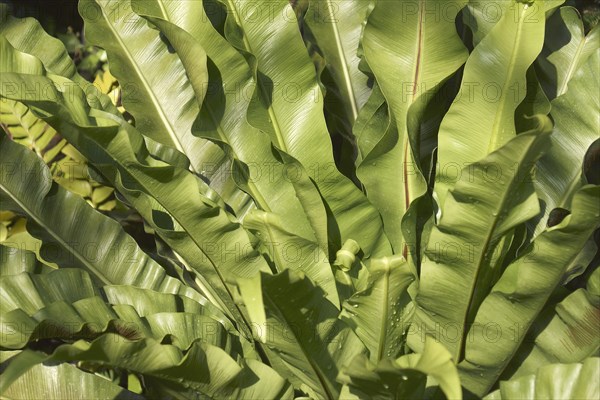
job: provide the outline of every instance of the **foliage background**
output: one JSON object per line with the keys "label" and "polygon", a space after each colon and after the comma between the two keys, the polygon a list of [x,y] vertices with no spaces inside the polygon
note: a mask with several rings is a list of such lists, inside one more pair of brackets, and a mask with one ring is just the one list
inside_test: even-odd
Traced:
{"label": "foliage background", "polygon": [[[83,29],[83,22],[77,10],[77,0],[0,0],[0,3],[4,3],[8,4],[12,7],[14,16],[19,17],[34,17],[39,21],[47,32],[60,38],[65,42],[69,38],[64,36],[70,30],[79,36]],[[564,7],[570,5],[576,7],[582,15],[585,25],[587,31],[600,21],[600,0],[569,0],[564,3]]]}
{"label": "foliage background", "polygon": [[[15,16],[20,17],[32,16],[39,20],[44,27],[46,31],[52,34],[65,33],[69,26],[76,32],[80,32],[83,26],[83,22],[77,11],[77,0],[0,0],[0,3],[5,3],[10,4],[13,8]],[[582,14],[587,30],[591,26],[595,25],[600,19],[600,0],[568,0],[564,5],[570,5],[576,7]]]}
{"label": "foliage background", "polygon": [[[42,21],[45,28],[64,42],[72,56],[75,59],[81,73],[92,80],[98,71],[101,71],[102,59],[93,49],[85,46],[85,41],[80,34],[82,25],[74,9],[76,1],[56,1],[52,2],[12,2],[17,16],[32,16]],[[579,10],[584,16],[587,30],[596,23],[600,15],[600,6],[599,1],[571,1],[566,4],[579,6]],[[571,285],[577,284],[578,280],[572,281]],[[138,241],[140,235],[134,235]],[[155,248],[151,253],[156,253]],[[93,40],[91,34],[89,40]]]}

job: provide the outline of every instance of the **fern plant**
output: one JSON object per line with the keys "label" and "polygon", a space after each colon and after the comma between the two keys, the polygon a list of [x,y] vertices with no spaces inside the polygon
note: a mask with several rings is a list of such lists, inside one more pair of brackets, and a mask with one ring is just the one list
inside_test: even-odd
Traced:
{"label": "fern plant", "polygon": [[119,204],[144,218],[144,231],[126,231],[120,220],[53,181],[50,170],[39,155],[4,134],[0,140],[2,210],[25,217],[27,226],[0,244],[1,396],[8,398],[257,399],[586,398],[598,398],[600,299],[597,240],[600,223],[598,164],[599,29],[585,34],[579,13],[559,0],[507,1],[492,4],[463,0],[425,1],[242,1],[79,0],[87,42],[106,50],[110,72],[118,81],[121,108],[77,72],[62,43],[44,33],[36,20],[12,18],[2,5],[0,99],[58,132],[87,161],[90,177],[115,191]]}

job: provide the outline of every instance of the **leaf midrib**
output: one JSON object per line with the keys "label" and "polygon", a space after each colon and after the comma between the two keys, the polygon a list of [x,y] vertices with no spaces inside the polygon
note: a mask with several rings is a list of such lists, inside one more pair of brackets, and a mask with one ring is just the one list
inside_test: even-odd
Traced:
{"label": "leaf midrib", "polygon": [[[40,226],[47,232],[64,248],[68,250],[72,254],[96,276],[106,285],[110,285],[115,283],[106,279],[104,275],[98,271],[94,265],[89,263],[87,259],[76,251],[69,243],[64,241],[50,226],[43,222],[43,221],[31,208],[27,206],[0,181],[0,189],[5,193],[29,216]],[[45,193],[43,201],[45,201],[48,193]]]}
{"label": "leaf midrib", "polygon": [[[356,121],[358,114],[358,108],[356,96],[353,83],[350,76],[349,66],[346,59],[345,50],[342,44],[340,35],[339,24],[336,18],[329,18],[327,23],[331,26],[336,46],[337,53],[341,63],[343,76],[351,108],[353,121]],[[332,5],[332,0],[325,0],[328,15],[334,17],[335,15]]]}
{"label": "leaf midrib", "polygon": [[389,303],[389,284],[391,269],[389,259],[385,258],[381,260],[385,264],[384,266],[385,270],[384,274],[383,291],[383,307],[381,319],[380,324],[380,340],[379,340],[377,353],[378,357],[378,361],[383,359],[387,335],[387,328],[390,304]]}
{"label": "leaf midrib", "polygon": [[[511,197],[512,189],[516,179],[520,174],[516,172],[510,176],[512,177],[506,188],[501,194],[501,198],[497,208],[492,211],[492,215],[495,216],[488,229],[485,235],[479,255],[475,265],[474,264],[475,270],[470,283],[470,292],[468,298],[467,306],[463,316],[460,346],[454,355],[454,360],[459,360],[461,355],[466,347],[466,341],[468,336],[464,333],[469,331],[465,329],[468,321],[470,308],[473,300],[477,282],[482,271],[482,267],[485,257],[488,253],[492,238],[497,226],[500,222],[502,214],[501,212],[505,207],[507,200]],[[531,142],[525,152],[525,157],[531,146]],[[499,195],[497,192],[496,197]]]}
{"label": "leaf midrib", "polygon": [[[415,100],[417,88],[419,87],[419,80],[421,75],[422,59],[423,37],[423,19],[424,9],[426,1],[424,0],[420,2],[419,11],[419,15],[415,62],[415,67],[413,71],[413,86],[410,94],[406,111],[407,117],[409,111]],[[411,194],[408,176],[408,161],[410,148],[409,133],[407,128],[403,139],[404,140],[403,165],[402,166],[404,182],[404,206],[403,215],[406,214],[411,203]],[[408,258],[408,246],[403,239],[402,251],[403,257]]]}
{"label": "leaf midrib", "polygon": [[[319,381],[320,386],[323,388],[325,394],[329,400],[334,400],[337,398],[330,391],[327,384],[327,378],[323,376],[319,367],[314,360],[313,356],[307,352],[307,350],[300,340],[292,328],[288,330],[293,334],[295,340],[299,345],[298,347]],[[285,321],[287,326],[290,327],[291,326],[288,321],[281,309],[269,296],[265,296],[265,299],[269,304],[274,311],[278,314],[280,318]],[[318,328],[316,331],[318,332]]]}
{"label": "leaf midrib", "polygon": [[579,64],[579,60],[587,42],[587,37],[584,36],[580,41],[572,61],[567,72],[560,88],[558,88],[556,94],[556,98],[566,93],[567,91],[568,82],[570,81],[574,74],[577,68],[576,68]]}
{"label": "leaf midrib", "polygon": [[[240,17],[236,4],[233,0],[227,0],[228,6],[235,20],[235,22],[240,28],[243,41],[246,51],[256,58],[256,62],[258,63],[258,58],[254,53],[251,45],[249,41]],[[288,150],[281,128],[281,127],[271,103],[267,108],[270,119],[270,121],[275,133],[278,147],[283,151],[288,152]],[[258,79],[255,80],[256,84],[264,98],[267,98],[266,88],[262,85]]]}
{"label": "leaf midrib", "polygon": [[[501,89],[501,96],[492,127],[490,140],[487,151],[488,154],[498,149],[499,145],[498,140],[501,123],[500,119],[503,114],[506,107],[506,99],[509,91],[507,86],[510,81],[511,83],[515,72],[515,61],[519,54],[519,50],[522,37],[522,33],[525,15],[530,7],[526,4],[522,4],[523,8],[519,15],[516,38],[513,46],[512,47],[511,57],[508,66],[507,78],[505,79]],[[503,17],[508,19],[508,15]]]}
{"label": "leaf midrib", "polygon": [[[140,68],[136,62],[129,49],[125,44],[111,23],[102,6],[101,8],[104,19],[111,32],[116,39],[120,46],[124,51],[130,63],[144,87],[156,109],[163,124],[177,149],[183,154],[187,154],[184,149],[179,139],[175,133],[173,127],[170,123],[155,94],[152,90]],[[164,12],[162,4],[158,2],[161,9]],[[190,168],[196,172],[192,164],[190,164]]]}

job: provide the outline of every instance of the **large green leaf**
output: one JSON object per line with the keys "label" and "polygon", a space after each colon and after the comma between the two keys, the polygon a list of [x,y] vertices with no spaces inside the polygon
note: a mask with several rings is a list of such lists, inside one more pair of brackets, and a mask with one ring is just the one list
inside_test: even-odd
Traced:
{"label": "large green leaf", "polygon": [[36,57],[22,52],[12,51],[12,46],[4,36],[0,36],[0,49],[6,56],[1,59],[0,66],[0,71],[5,72],[11,71],[13,68],[23,73],[32,74],[44,74],[44,69],[42,64]]}
{"label": "large green leaf", "polygon": [[588,55],[587,60],[574,72],[568,83],[568,90],[551,102],[552,107],[551,115],[556,124],[551,138],[552,144],[551,150],[537,163],[538,173],[535,181],[536,189],[543,205],[543,214],[536,219],[535,234],[542,232],[546,225],[551,211],[557,207],[566,208],[576,190],[586,183],[582,176],[584,156],[592,143],[599,138],[600,122],[598,118],[600,111],[600,100],[597,94],[600,89],[600,48],[596,45],[592,53]]}
{"label": "large green leaf", "polygon": [[335,219],[334,226],[329,229],[330,247],[338,249],[347,238],[359,242],[366,255],[389,255],[390,248],[381,228],[381,219],[377,212],[353,183],[339,172],[333,159],[331,142],[323,113],[323,96],[319,87],[315,71],[302,40],[292,5],[286,0],[278,0],[268,4],[269,12],[259,12],[260,8],[248,0],[241,1],[223,0],[227,10],[225,33],[227,39],[244,53],[255,70],[257,87],[248,112],[248,122],[269,133],[274,145],[300,162],[315,182]]}
{"label": "large green leaf", "polygon": [[254,325],[256,337],[267,345],[274,357],[279,357],[286,370],[286,377],[296,386],[317,398],[338,399],[340,385],[336,380],[338,369],[357,354],[363,352],[363,345],[349,328],[337,318],[339,310],[325,298],[325,293],[302,274],[287,270],[277,275],[262,274],[251,280],[240,282],[241,295]]}
{"label": "large green leaf", "polygon": [[[377,2],[369,15],[362,40],[364,56],[376,78],[380,89],[390,109],[391,125],[387,130],[375,129],[362,133],[358,143],[362,159],[357,172],[358,177],[365,186],[369,199],[377,206],[383,216],[385,230],[392,244],[395,253],[407,253],[407,246],[415,247],[417,226],[414,212],[411,219],[406,213],[413,201],[426,193],[427,187],[420,164],[420,127],[428,103],[436,100],[434,95],[440,87],[467,59],[467,51],[456,31],[454,18],[467,1],[450,0],[435,5],[447,11],[441,19],[439,14],[430,12],[426,1]],[[410,220],[406,222],[406,233],[402,233],[401,222],[405,217]],[[365,118],[370,118],[370,113],[366,113]]]}
{"label": "large green leaf", "polygon": [[163,293],[147,289],[138,288],[133,286],[123,285],[116,286],[111,284],[110,286],[104,286],[102,289],[109,303],[113,305],[124,305],[131,306],[142,317],[148,315],[165,312],[171,313],[182,312],[200,315],[209,315],[223,325],[228,331],[234,331],[234,327],[231,323],[221,311],[213,305],[204,299],[192,299],[186,296],[177,294]]}
{"label": "large green leaf", "polygon": [[[100,376],[83,371],[75,366],[67,364],[48,366],[39,364],[33,367],[9,386],[1,395],[6,399],[61,399],[78,398],[83,393],[93,393],[95,399],[104,400],[120,399],[125,400],[143,400],[144,397],[123,388]],[[10,364],[11,360],[18,352],[1,352],[0,360],[4,364]]]}
{"label": "large green leaf", "polygon": [[405,334],[412,311],[412,301],[408,293],[408,287],[416,279],[403,257],[398,255],[388,258],[374,259],[370,260],[368,284],[365,289],[356,293],[345,303],[342,318],[351,326],[370,352],[371,359],[375,364],[385,357],[395,357],[401,352]]}
{"label": "large green leaf", "polygon": [[357,0],[319,0],[309,2],[309,6],[304,18],[305,26],[311,31],[309,40],[317,46],[325,61],[325,66],[330,73],[336,86],[343,111],[342,117],[346,119],[350,127],[357,118],[359,111],[366,102],[371,90],[367,84],[368,76],[359,70],[360,59],[358,55],[359,41],[362,35],[363,25],[369,6],[368,2]]}
{"label": "large green leaf", "polygon": [[328,259],[328,255],[316,244],[288,232],[283,226],[282,220],[275,215],[257,210],[249,214],[244,221],[245,228],[256,233],[262,240],[264,245],[272,256],[274,264],[279,272],[289,268],[303,273],[319,287],[324,290],[328,299],[339,308],[340,302],[332,269]]}
{"label": "large green leaf", "polygon": [[[169,338],[170,342],[185,351],[196,339],[217,346],[233,354],[241,354],[241,349],[232,324],[210,304],[202,304],[184,296],[179,296],[128,286],[104,287],[110,304],[96,296],[89,277],[82,270],[60,269],[49,274],[28,276],[24,274],[0,278],[0,287],[4,302],[0,319],[3,333],[0,344],[4,348],[22,348],[28,343],[43,339],[54,339],[73,340],[77,338],[93,338],[107,331],[114,332],[129,339],[137,339],[148,337],[158,340]],[[245,356],[254,354],[251,349]],[[139,295],[133,299],[129,295]]]}
{"label": "large green leaf", "polygon": [[[600,348],[600,338],[597,334],[600,323],[600,293],[598,289],[600,282],[600,269],[596,268],[590,276],[586,289],[581,288],[571,293],[557,304],[547,304],[527,335],[515,360],[508,366],[503,375],[509,379],[533,373],[541,366],[554,363],[562,363],[583,362],[586,357],[597,355]],[[549,316],[542,316],[547,309]]]}
{"label": "large green leaf", "polygon": [[[212,398],[227,398],[234,393],[245,399],[243,391],[247,388],[256,395],[263,396],[256,399],[277,398],[286,392],[288,398],[291,394],[285,381],[280,378],[275,371],[267,368],[251,369],[241,366],[218,347],[195,342],[185,354],[175,346],[162,344],[152,339],[146,339],[139,341],[130,341],[109,333],[89,343],[82,341],[60,346],[50,355],[26,350],[17,355],[8,366],[4,373],[5,378],[0,385],[1,393],[16,379],[30,368],[42,362],[63,362],[82,361],[94,365],[124,369],[130,372],[154,378],[151,384],[156,391],[173,388],[206,394]],[[263,377],[257,377],[256,372],[263,372]]]}
{"label": "large green leaf", "polygon": [[[229,334],[238,335],[238,330],[225,314],[212,304],[204,301],[192,300],[185,296],[162,293],[130,286],[105,286],[103,290],[109,302],[117,312],[121,318],[126,320],[130,317],[133,321],[138,316],[144,318],[154,315],[165,314],[169,320],[169,314],[183,313],[196,315],[207,316],[222,325]],[[253,344],[240,334],[239,339],[243,348],[244,358],[257,358]],[[215,323],[209,323],[202,332],[210,335]],[[177,326],[171,326],[171,333],[177,337]],[[235,344],[235,351],[240,352]]]}
{"label": "large green leaf", "polygon": [[[127,284],[169,292],[185,294],[196,299],[199,295],[176,279],[167,275],[166,270],[141,250],[133,239],[125,233],[118,223],[96,211],[81,198],[52,183],[49,171],[41,159],[24,147],[12,142],[4,134],[0,141],[0,153],[6,167],[0,177],[0,195],[3,209],[9,209],[29,217],[28,230],[44,242],[40,250],[41,257],[64,267],[78,267],[89,271],[96,280],[105,284]],[[102,243],[98,241],[99,234],[103,239]]]}
{"label": "large green leaf", "polygon": [[40,23],[32,18],[15,18],[8,14],[8,6],[0,3],[0,19],[3,23],[0,27],[0,34],[6,38],[12,46],[20,51],[37,57],[43,64],[45,69],[51,73],[65,77],[76,82],[83,87],[86,93],[86,98],[92,107],[102,109],[117,115],[121,115],[108,96],[103,94],[98,88],[79,75],[74,63],[62,42],[46,33]]}
{"label": "large green leaf", "polygon": [[466,62],[460,91],[441,124],[438,141],[438,164],[436,176],[435,191],[439,208],[443,206],[448,191],[454,184],[462,179],[461,174],[466,166],[481,159],[505,144],[515,136],[515,110],[524,98],[526,91],[526,72],[541,51],[544,38],[545,18],[539,18],[540,8],[544,6],[544,1],[529,3],[516,0],[498,2],[494,5],[502,8],[501,18],[477,45]]}
{"label": "large green leaf", "polygon": [[600,186],[586,185],[578,191],[569,207],[571,214],[560,223],[546,230],[521,252],[519,257],[508,266],[481,305],[473,322],[467,329],[469,340],[466,344],[465,359],[459,366],[463,387],[480,396],[484,395],[496,381],[518,350],[528,330],[535,320],[553,291],[562,280],[565,272],[587,242],[588,238],[600,225],[600,209],[598,205]]}
{"label": "large green leaf", "polygon": [[554,9],[558,7],[566,1],[564,0],[546,0],[525,2],[509,0],[506,2],[497,2],[491,3],[475,0],[471,0],[463,15],[463,21],[468,25],[472,32],[473,45],[477,45],[494,27],[506,14],[517,20],[519,17],[520,8],[517,3],[524,3],[531,9],[526,21],[529,23],[536,23],[553,13]]}
{"label": "large green leaf", "polygon": [[[422,264],[414,325],[425,332],[436,331],[436,327],[446,327],[444,331],[435,333],[437,338],[447,346],[456,361],[463,360],[468,331],[483,300],[501,273],[503,248],[510,239],[512,230],[537,214],[539,207],[531,179],[531,167],[548,146],[551,123],[547,117],[538,117],[538,129],[520,134],[505,145],[482,160],[462,170],[460,180],[449,193],[443,206],[441,217],[432,231]],[[417,349],[422,346],[419,335],[414,332],[409,338],[410,346]]]}
{"label": "large green leaf", "polygon": [[[519,1],[509,2],[497,2],[491,3],[475,1],[470,1],[463,13],[463,24],[470,28],[471,36],[466,35],[462,37],[468,42],[472,38],[473,46],[477,46],[480,42],[502,18],[510,13],[517,22],[520,10],[518,6]],[[536,114],[549,114],[550,105],[536,75],[533,65],[526,70],[526,86],[515,86],[511,89],[516,97],[521,90],[524,95],[515,111],[515,123],[517,132],[524,131],[531,128],[529,117]],[[526,23],[537,23],[552,14],[553,10],[565,1],[563,0],[546,0],[539,2],[528,2],[527,5],[530,9]],[[490,87],[484,88],[478,88],[479,82],[470,82],[469,94],[472,90],[488,91],[486,98],[496,101],[499,96],[495,94],[491,94]]]}
{"label": "large green leaf", "polygon": [[[190,159],[190,168],[196,173],[208,179],[219,193],[225,196],[236,213],[242,215],[251,202],[247,195],[238,189],[232,180],[231,166],[222,150],[214,144],[191,133],[191,129],[209,86],[205,52],[200,46],[180,54],[171,51],[172,47],[160,32],[148,25],[147,21],[133,12],[130,1],[98,0],[86,0],[79,3],[80,12],[85,22],[86,39],[91,43],[104,47],[107,52],[111,70],[118,79],[122,93],[121,100],[126,110],[134,116],[136,126],[143,135],[180,151]],[[195,64],[194,77],[187,75],[181,59],[185,57],[193,58]]]}
{"label": "large green leaf", "polygon": [[538,399],[542,400],[561,399],[597,399],[600,395],[600,385],[597,378],[600,373],[600,358],[594,357],[586,360],[581,364],[554,364],[542,367],[535,374],[508,381],[500,382],[500,389],[486,396],[484,400],[521,399]]}
{"label": "large green leaf", "polygon": [[[315,242],[327,249],[326,217],[319,193],[309,179],[306,172],[297,162],[274,151],[269,136],[250,125],[244,117],[251,99],[246,94],[252,92],[255,86],[250,69],[243,58],[213,27],[200,2],[184,2],[140,1],[134,0],[132,4],[135,11],[143,15],[150,15],[149,19],[160,28],[171,44],[179,53],[193,55],[192,49],[199,47],[206,49],[209,59],[209,89],[193,129],[194,133],[218,143],[232,159],[235,168],[234,177],[240,186],[250,194],[258,207],[266,212],[272,212],[282,216],[286,229]],[[189,77],[195,77],[198,73],[196,57],[182,57],[181,61]],[[196,93],[198,100],[202,100],[203,93]],[[177,21],[178,27],[166,21]]]}
{"label": "large green leaf", "polygon": [[35,253],[19,247],[10,247],[0,243],[0,276],[15,275],[23,272],[38,273],[45,273],[53,270],[54,269],[38,260]]}
{"label": "large green leaf", "polygon": [[339,379],[344,385],[340,398],[345,400],[369,398],[386,399],[423,399],[434,398],[433,381],[442,390],[448,399],[462,400],[462,394],[457,369],[445,347],[429,337],[421,354],[409,354],[396,359],[385,358],[376,365],[369,361],[365,355],[358,355],[341,371]]}
{"label": "large green leaf", "polygon": [[4,313],[19,309],[30,315],[42,308],[47,304],[57,301],[64,301],[73,302],[96,295],[96,290],[88,274],[81,270],[75,269],[61,269],[45,275],[32,275],[25,273],[0,277],[0,283],[2,302],[0,310]]}
{"label": "large green leaf", "polygon": [[566,93],[570,82],[592,54],[596,53],[600,44],[600,28],[596,27],[585,36],[583,22],[577,10],[572,7],[562,7],[548,19],[547,24],[544,46],[535,66],[541,83],[547,96],[552,100]]}
{"label": "large green leaf", "polygon": [[168,44],[163,41],[157,31],[148,26],[147,21],[132,12],[130,1],[94,0],[79,1],[79,11],[85,22],[85,36],[89,43],[103,47],[107,51],[111,72],[119,80],[122,91],[122,103],[135,119],[136,126],[142,133],[159,142],[173,147],[185,154],[190,159],[193,170],[199,173],[204,170],[203,163],[218,165],[222,163],[223,153],[213,144],[193,136],[191,132],[191,126],[200,109],[193,89],[200,88],[207,91],[208,75],[206,67],[206,54],[197,48],[193,55],[197,63],[197,81],[191,81],[187,76],[178,55],[169,51]]}

